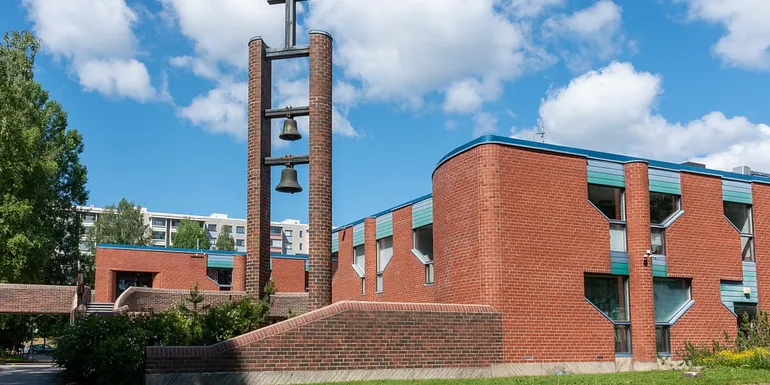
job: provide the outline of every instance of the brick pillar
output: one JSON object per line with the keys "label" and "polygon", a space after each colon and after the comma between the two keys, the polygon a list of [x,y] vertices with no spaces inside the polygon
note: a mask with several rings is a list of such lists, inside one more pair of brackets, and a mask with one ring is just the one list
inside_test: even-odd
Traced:
{"label": "brick pillar", "polygon": [[377,252],[376,229],[376,218],[372,217],[368,217],[364,219],[364,236],[365,258],[365,264],[366,292],[366,296],[362,299],[370,301],[375,301],[377,270]]}
{"label": "brick pillar", "polygon": [[263,290],[270,277],[270,233],[271,174],[269,166],[264,166],[263,159],[271,155],[271,138],[270,121],[264,117],[263,111],[271,107],[271,62],[265,58],[266,45],[260,37],[250,39],[249,46],[248,107],[247,203],[247,232],[246,281],[245,285],[247,294],[260,297],[263,295]]}
{"label": "brick pillar", "polygon": [[331,192],[332,180],[332,38],[328,33],[320,31],[310,31],[309,74],[309,234],[309,295],[308,310],[311,311],[331,304],[331,257],[332,197]]}
{"label": "brick pillar", "polygon": [[502,309],[504,294],[502,287],[502,274],[503,270],[502,259],[506,252],[502,248],[501,230],[503,214],[501,191],[501,177],[504,173],[501,169],[501,152],[502,146],[485,146],[479,149],[483,158],[478,166],[480,187],[479,192],[479,232],[484,235],[484,240],[479,244],[478,253],[478,262],[481,273],[481,303],[492,306],[498,309]]}
{"label": "brick pillar", "polygon": [[636,162],[625,165],[627,236],[629,263],[629,289],[633,360],[643,362],[651,362],[657,359],[655,340],[654,300],[652,273],[652,263],[649,258],[645,266],[645,252],[651,248],[648,167],[646,163]]}

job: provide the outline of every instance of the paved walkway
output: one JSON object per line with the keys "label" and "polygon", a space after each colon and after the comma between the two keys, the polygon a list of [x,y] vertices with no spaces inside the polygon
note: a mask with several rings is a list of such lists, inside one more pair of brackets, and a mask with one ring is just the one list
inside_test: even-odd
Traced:
{"label": "paved walkway", "polygon": [[6,365],[0,365],[0,384],[7,385],[54,385],[59,383],[58,379],[59,377],[60,369],[50,364],[28,364]]}

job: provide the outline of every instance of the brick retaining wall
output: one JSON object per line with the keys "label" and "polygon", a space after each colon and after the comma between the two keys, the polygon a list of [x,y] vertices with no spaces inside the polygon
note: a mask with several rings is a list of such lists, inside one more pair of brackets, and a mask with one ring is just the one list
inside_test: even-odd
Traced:
{"label": "brick retaining wall", "polygon": [[502,345],[502,315],[489,306],[478,305],[423,304],[363,302],[343,301],[211,346],[201,347],[146,347],[147,363],[146,368],[148,383],[173,383],[180,373],[223,372],[271,372],[377,369],[456,368],[487,368],[503,362]]}

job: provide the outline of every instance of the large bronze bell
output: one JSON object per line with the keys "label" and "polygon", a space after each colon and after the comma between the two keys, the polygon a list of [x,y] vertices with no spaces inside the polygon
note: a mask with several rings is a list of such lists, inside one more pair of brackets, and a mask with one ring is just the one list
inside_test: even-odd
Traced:
{"label": "large bronze bell", "polygon": [[301,192],[302,188],[299,184],[297,180],[297,172],[291,165],[287,165],[286,169],[283,169],[281,175],[281,179],[279,183],[276,187],[276,191],[286,193],[292,193],[290,194]]}
{"label": "large bronze bell", "polygon": [[289,115],[287,119],[284,122],[283,128],[280,134],[279,133],[279,138],[283,140],[292,141],[298,140],[302,137],[297,127],[297,123],[295,119]]}

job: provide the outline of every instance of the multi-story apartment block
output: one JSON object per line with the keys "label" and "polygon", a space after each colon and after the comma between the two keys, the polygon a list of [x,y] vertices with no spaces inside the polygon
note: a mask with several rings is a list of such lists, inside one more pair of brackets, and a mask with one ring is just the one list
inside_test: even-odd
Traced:
{"label": "multi-story apartment block", "polygon": [[[236,251],[246,252],[246,219],[230,218],[227,214],[214,213],[208,216],[155,212],[142,208],[143,222],[151,228],[153,236],[153,246],[164,247],[173,247],[172,236],[177,230],[182,219],[187,219],[198,222],[202,226],[207,229],[210,239],[212,249],[219,234],[224,231],[230,233],[236,242]],[[288,219],[283,221],[271,223],[271,252],[290,255],[307,253],[307,224],[303,224],[298,220]],[[77,206],[77,211],[81,213],[83,217],[84,235],[81,244],[81,252],[89,250],[84,240],[93,229],[98,218],[105,209],[93,206]]]}

